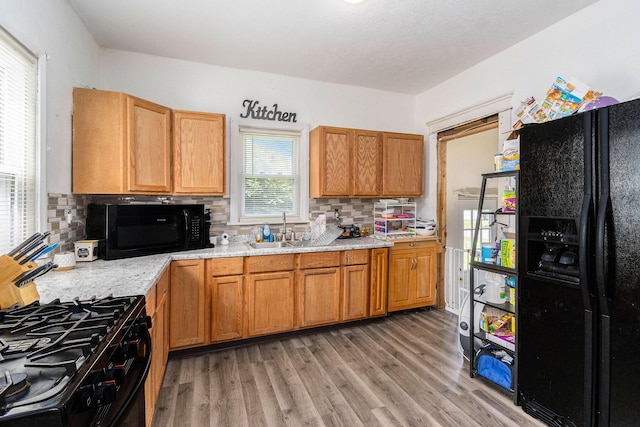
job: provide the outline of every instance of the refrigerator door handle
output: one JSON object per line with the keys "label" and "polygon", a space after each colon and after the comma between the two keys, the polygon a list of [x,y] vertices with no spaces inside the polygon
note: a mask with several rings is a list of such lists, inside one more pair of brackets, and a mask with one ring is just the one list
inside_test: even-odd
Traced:
{"label": "refrigerator door handle", "polygon": [[612,210],[612,204],[610,194],[609,155],[608,109],[604,108],[598,112],[599,138],[599,194],[598,201],[599,205],[596,218],[595,245],[595,276],[597,295],[600,314],[599,319],[600,327],[599,352],[600,356],[599,371],[599,389],[597,415],[599,425],[608,426],[610,417],[610,400],[611,392],[610,373],[611,348],[610,344],[611,330],[611,309],[607,286],[606,253],[607,243],[607,222],[610,218]]}
{"label": "refrigerator door handle", "polygon": [[609,298],[610,296],[607,287],[606,254],[605,252],[607,243],[607,221],[610,217],[612,210],[612,206],[610,194],[609,163],[608,118],[608,110],[605,109],[599,112],[599,153],[600,157],[599,166],[600,173],[599,180],[599,193],[598,202],[599,204],[596,217],[595,248],[595,274],[596,284],[600,313],[604,315],[610,315]]}
{"label": "refrigerator door handle", "polygon": [[594,216],[594,197],[592,187],[594,173],[592,167],[592,149],[594,142],[592,137],[593,119],[593,114],[585,114],[584,119],[584,191],[578,232],[579,244],[578,253],[580,286],[585,309],[589,310],[593,310],[594,302],[591,295],[595,292],[595,285],[590,277],[589,259],[592,255],[592,242],[589,237],[593,222]]}

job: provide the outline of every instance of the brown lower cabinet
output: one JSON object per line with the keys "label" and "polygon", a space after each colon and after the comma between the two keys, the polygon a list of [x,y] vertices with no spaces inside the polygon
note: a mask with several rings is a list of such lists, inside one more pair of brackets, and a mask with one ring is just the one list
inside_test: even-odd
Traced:
{"label": "brown lower cabinet", "polygon": [[209,278],[207,303],[210,313],[210,339],[211,343],[239,339],[244,337],[244,320],[243,311],[244,289],[244,257],[233,257],[231,258],[223,258],[211,259],[208,264]]}
{"label": "brown lower cabinet", "polygon": [[369,307],[369,317],[383,316],[387,314],[388,273],[388,258],[389,248],[371,249],[370,272]]}
{"label": "brown lower cabinet", "polygon": [[169,267],[167,268],[156,283],[149,291],[146,296],[146,310],[152,321],[151,335],[152,343],[152,354],[150,370],[145,383],[145,403],[146,425],[149,426],[153,416],[155,405],[162,383],[169,350],[167,329],[168,323],[168,298],[170,275]]}
{"label": "brown lower cabinet", "polygon": [[203,260],[180,260],[171,262],[170,302],[169,313],[170,318],[169,339],[170,350],[206,345],[205,326],[205,264]]}
{"label": "brown lower cabinet", "polygon": [[281,272],[248,274],[247,279],[247,333],[249,337],[289,331],[294,328],[294,272]]}
{"label": "brown lower cabinet", "polygon": [[436,301],[436,267],[437,255],[441,250],[441,246],[433,239],[432,241],[419,241],[396,243],[389,253],[388,311],[395,311],[435,305]]}
{"label": "brown lower cabinet", "polygon": [[309,253],[220,258],[206,260],[180,260],[171,263],[171,290],[169,300],[169,341],[170,351],[317,326],[377,316],[386,315],[387,273],[387,248],[382,249],[320,252]]}

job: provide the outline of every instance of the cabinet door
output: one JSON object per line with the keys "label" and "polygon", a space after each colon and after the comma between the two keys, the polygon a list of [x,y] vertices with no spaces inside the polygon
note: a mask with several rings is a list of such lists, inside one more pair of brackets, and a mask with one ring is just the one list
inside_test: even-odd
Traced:
{"label": "cabinet door", "polygon": [[152,361],[155,371],[154,375],[155,389],[155,397],[157,397],[161,387],[167,361],[168,357],[169,344],[168,335],[168,294],[170,279],[170,270],[166,269],[156,284],[157,293],[156,308],[152,322],[152,345],[155,358]]}
{"label": "cabinet door", "polygon": [[389,250],[385,247],[380,249],[374,249],[371,251],[370,282],[369,316],[384,316],[387,312],[387,294],[388,272],[388,254]]}
{"label": "cabinet door", "polygon": [[237,275],[235,276],[228,276],[214,277],[210,279],[211,297],[210,305],[211,313],[211,342],[231,340],[243,337],[243,276]]}
{"label": "cabinet door", "polygon": [[125,184],[126,150],[126,123],[125,119],[126,103],[126,95],[121,93],[80,88],[73,88],[73,142],[72,146],[73,156],[73,185],[72,192],[76,194],[122,194],[126,192]]}
{"label": "cabinet door", "polygon": [[171,151],[170,126],[171,110],[167,108],[129,95],[127,103],[128,149],[128,163],[127,176],[128,190],[134,192],[156,192],[167,193],[171,191]]}
{"label": "cabinet door", "polygon": [[421,196],[423,193],[423,177],[424,149],[423,136],[419,135],[398,134],[392,133],[383,133],[383,151],[382,192],[384,196]]}
{"label": "cabinet door", "polygon": [[283,272],[252,274],[247,275],[247,326],[249,336],[262,335],[292,330],[294,326],[294,273],[290,271]]}
{"label": "cabinet door", "polygon": [[416,277],[415,303],[424,306],[436,304],[436,252],[433,250],[421,250],[416,252],[415,257],[415,265],[414,270]]}
{"label": "cabinet door", "polygon": [[302,270],[296,273],[297,281],[296,291],[297,299],[298,327],[306,327],[340,322],[340,267],[333,268],[325,268]]}
{"label": "cabinet door", "polygon": [[152,322],[151,336],[152,340],[152,354],[151,363],[144,387],[145,399],[145,426],[150,426],[152,419],[157,395],[155,393],[156,387],[156,363],[154,363],[155,358],[158,357],[159,351],[155,346],[156,332],[156,322],[157,318],[155,313],[156,307],[156,285],[154,285],[146,295],[146,309],[147,315],[151,316]]}
{"label": "cabinet door", "polygon": [[359,319],[367,317],[368,309],[369,276],[368,265],[352,265],[343,267],[343,277],[342,320],[350,320]]}
{"label": "cabinet door", "polygon": [[146,296],[146,309],[147,313],[152,319],[151,337],[152,341],[152,355],[150,369],[145,382],[145,404],[146,424],[148,427],[151,423],[158,394],[162,384],[168,352],[167,341],[167,318],[166,314],[167,292],[169,280],[169,269],[167,269],[156,283],[151,289]]}
{"label": "cabinet door", "polygon": [[311,197],[335,196],[348,196],[351,192],[351,145],[352,131],[348,129],[324,127],[320,127],[313,130],[310,135],[310,191]]}
{"label": "cabinet door", "polygon": [[380,196],[381,165],[382,147],[380,134],[376,132],[360,130],[354,130],[353,152],[354,160],[352,164],[353,170],[353,195],[358,196]]}
{"label": "cabinet door", "polygon": [[225,195],[225,115],[182,111],[173,111],[173,194],[209,195]]}
{"label": "cabinet door", "polygon": [[170,349],[203,345],[205,342],[205,330],[204,326],[205,310],[205,298],[204,291],[205,269],[203,260],[183,260],[171,262],[170,300]]}
{"label": "cabinet door", "polygon": [[390,271],[389,278],[388,305],[388,310],[390,311],[406,309],[414,303],[415,299],[415,276],[414,272],[415,264],[415,251],[391,251],[389,258],[389,267]]}

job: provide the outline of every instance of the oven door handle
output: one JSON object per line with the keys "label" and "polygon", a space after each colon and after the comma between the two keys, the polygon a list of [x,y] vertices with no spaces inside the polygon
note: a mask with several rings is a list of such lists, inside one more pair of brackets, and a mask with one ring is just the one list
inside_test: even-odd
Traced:
{"label": "oven door handle", "polygon": [[120,407],[118,412],[113,419],[110,425],[112,427],[119,425],[119,421],[123,414],[127,411],[133,400],[141,390],[144,394],[144,385],[150,369],[151,364],[152,344],[151,336],[148,327],[141,322],[139,330],[141,335],[141,339],[144,344],[145,354],[143,362],[144,366],[136,383],[132,390],[126,398],[124,404]]}

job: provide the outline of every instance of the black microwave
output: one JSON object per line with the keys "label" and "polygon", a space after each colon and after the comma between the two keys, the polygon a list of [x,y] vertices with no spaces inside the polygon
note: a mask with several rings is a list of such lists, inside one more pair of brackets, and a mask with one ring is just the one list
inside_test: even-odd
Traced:
{"label": "black microwave", "polygon": [[87,221],[87,239],[99,240],[99,257],[108,260],[195,249],[209,248],[209,229],[210,221],[202,204],[169,205],[161,204],[95,204],[88,204]]}

